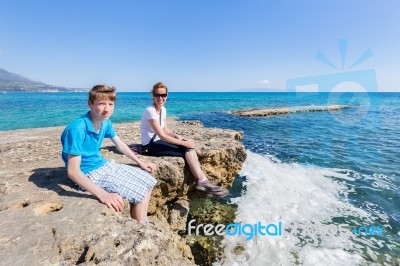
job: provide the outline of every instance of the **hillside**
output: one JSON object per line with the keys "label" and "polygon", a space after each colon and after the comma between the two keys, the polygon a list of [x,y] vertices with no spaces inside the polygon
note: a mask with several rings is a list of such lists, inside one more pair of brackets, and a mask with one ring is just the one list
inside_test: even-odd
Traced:
{"label": "hillside", "polygon": [[49,85],[41,82],[33,81],[20,75],[12,73],[0,68],[0,92],[22,91],[39,92],[55,92],[85,91],[85,89],[74,89],[56,86]]}

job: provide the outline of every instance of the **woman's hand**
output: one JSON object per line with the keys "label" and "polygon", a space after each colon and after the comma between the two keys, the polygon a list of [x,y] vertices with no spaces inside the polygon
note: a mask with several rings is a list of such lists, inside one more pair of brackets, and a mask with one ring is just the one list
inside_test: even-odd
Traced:
{"label": "woman's hand", "polygon": [[193,140],[189,139],[185,140],[187,139],[182,139],[182,142],[183,146],[187,147],[188,148],[193,148],[193,149],[195,148],[195,144]]}
{"label": "woman's hand", "polygon": [[149,172],[152,173],[156,170],[156,165],[154,163],[150,163],[142,162],[140,165],[140,167],[144,170]]}

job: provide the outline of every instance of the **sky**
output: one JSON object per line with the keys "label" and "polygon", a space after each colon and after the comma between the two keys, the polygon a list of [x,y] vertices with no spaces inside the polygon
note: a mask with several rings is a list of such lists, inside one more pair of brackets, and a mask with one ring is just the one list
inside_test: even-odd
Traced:
{"label": "sky", "polygon": [[[352,71],[371,70],[366,74],[376,80],[376,89],[380,91],[400,91],[400,15],[400,1],[356,1],[344,0],[326,1],[208,0],[148,0],[144,1],[66,0],[0,0],[0,68],[46,84],[75,88],[90,88],[98,83],[116,86],[119,91],[149,91],[154,83],[162,81],[173,91],[245,91],[256,90],[287,91],[288,80],[311,77],[317,84],[320,76],[339,74],[339,81],[342,74]],[[365,51],[369,56],[358,65],[351,67]],[[316,60],[317,53],[323,56],[326,60]],[[327,60],[337,68],[329,66]]]}

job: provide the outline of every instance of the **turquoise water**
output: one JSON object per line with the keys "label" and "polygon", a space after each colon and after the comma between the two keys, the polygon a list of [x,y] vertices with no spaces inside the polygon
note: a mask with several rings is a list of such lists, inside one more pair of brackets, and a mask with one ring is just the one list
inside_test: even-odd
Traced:
{"label": "turquoise water", "polygon": [[[340,255],[337,250],[343,250],[349,254],[350,261],[360,264],[372,262],[395,264],[399,262],[400,254],[400,119],[400,93],[374,93],[370,94],[336,93],[172,93],[168,97],[167,109],[169,116],[176,116],[182,119],[193,119],[202,121],[205,126],[235,129],[244,131],[245,135],[243,142],[250,155],[247,165],[253,165],[251,169],[245,167],[241,174],[251,192],[252,179],[259,178],[265,174],[264,182],[280,177],[283,182],[277,191],[266,192],[269,188],[257,191],[257,198],[252,198],[252,202],[267,202],[280,209],[274,209],[277,213],[283,210],[282,219],[285,223],[285,211],[289,211],[291,207],[287,207],[294,189],[299,202],[313,193],[316,198],[312,206],[303,206],[301,217],[310,216],[316,226],[314,231],[305,235],[303,227],[301,232],[293,235],[293,231],[301,221],[291,214],[291,225],[286,224],[287,235],[299,241],[288,242],[285,248],[276,252],[285,252],[295,260],[306,263],[309,256],[335,258]],[[2,107],[2,119],[0,130],[66,125],[76,117],[86,112],[86,93],[9,93],[0,95],[0,103]],[[329,104],[355,104],[357,108],[333,112],[314,112],[255,118],[248,118],[232,115],[229,111],[246,108],[321,105]],[[116,109],[111,120],[115,123],[139,120],[143,109],[150,103],[149,93],[118,93]],[[351,235],[351,229],[361,225],[381,225],[384,229],[384,236],[359,236]],[[337,233],[335,240],[327,233],[318,231],[327,224],[338,226],[342,224],[348,225],[347,232]],[[258,262],[253,256],[256,252],[256,246],[248,245],[250,251],[245,259],[249,264]],[[277,192],[288,193],[286,198],[277,200]],[[324,250],[322,254],[316,254],[313,249]],[[296,183],[295,187],[289,191],[284,189]],[[325,216],[310,214],[316,210]],[[334,210],[326,209],[328,205],[336,206]],[[307,241],[317,234],[318,238],[314,241]],[[336,195],[334,199],[325,197],[329,194]],[[246,219],[252,219],[251,214],[245,214]],[[291,184],[284,184],[286,180],[291,180]],[[272,254],[269,261],[275,261]],[[332,247],[336,239],[339,243]],[[346,242],[350,247],[342,246]],[[283,177],[278,173],[286,173]],[[277,258],[276,263],[282,262]],[[243,195],[242,200],[248,195]]]}

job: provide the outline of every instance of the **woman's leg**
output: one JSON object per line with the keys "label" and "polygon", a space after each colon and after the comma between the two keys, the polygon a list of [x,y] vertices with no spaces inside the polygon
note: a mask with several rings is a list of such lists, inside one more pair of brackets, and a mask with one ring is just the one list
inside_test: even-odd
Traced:
{"label": "woman's leg", "polygon": [[191,172],[196,180],[196,189],[214,193],[214,195],[219,196],[225,196],[228,194],[228,190],[222,188],[211,183],[200,167],[200,163],[195,149],[187,149],[186,147],[172,144],[160,140],[153,143],[149,151],[149,156],[168,156],[185,157],[185,160],[188,165]]}
{"label": "woman's leg", "polygon": [[200,181],[207,179],[200,166],[200,165],[196,151],[193,149],[191,149],[185,153],[185,157],[188,164],[191,172],[197,180],[202,180]]}
{"label": "woman's leg", "polygon": [[146,155],[159,157],[162,156],[183,157],[184,157],[186,151],[186,147],[173,144],[160,140],[153,142],[148,148],[148,152]]}
{"label": "woman's leg", "polygon": [[135,219],[140,223],[145,223],[147,220],[147,215],[148,207],[150,199],[151,193],[152,193],[152,189],[150,189],[145,196],[142,201],[136,204],[131,204],[130,207],[131,205],[130,213],[132,218]]}
{"label": "woman's leg", "polygon": [[228,190],[215,185],[208,180],[201,168],[200,165],[196,151],[193,149],[191,149],[185,153],[185,157],[190,169],[191,173],[195,176],[196,180],[196,189],[205,191],[211,195],[222,197],[226,196],[229,192]]}

